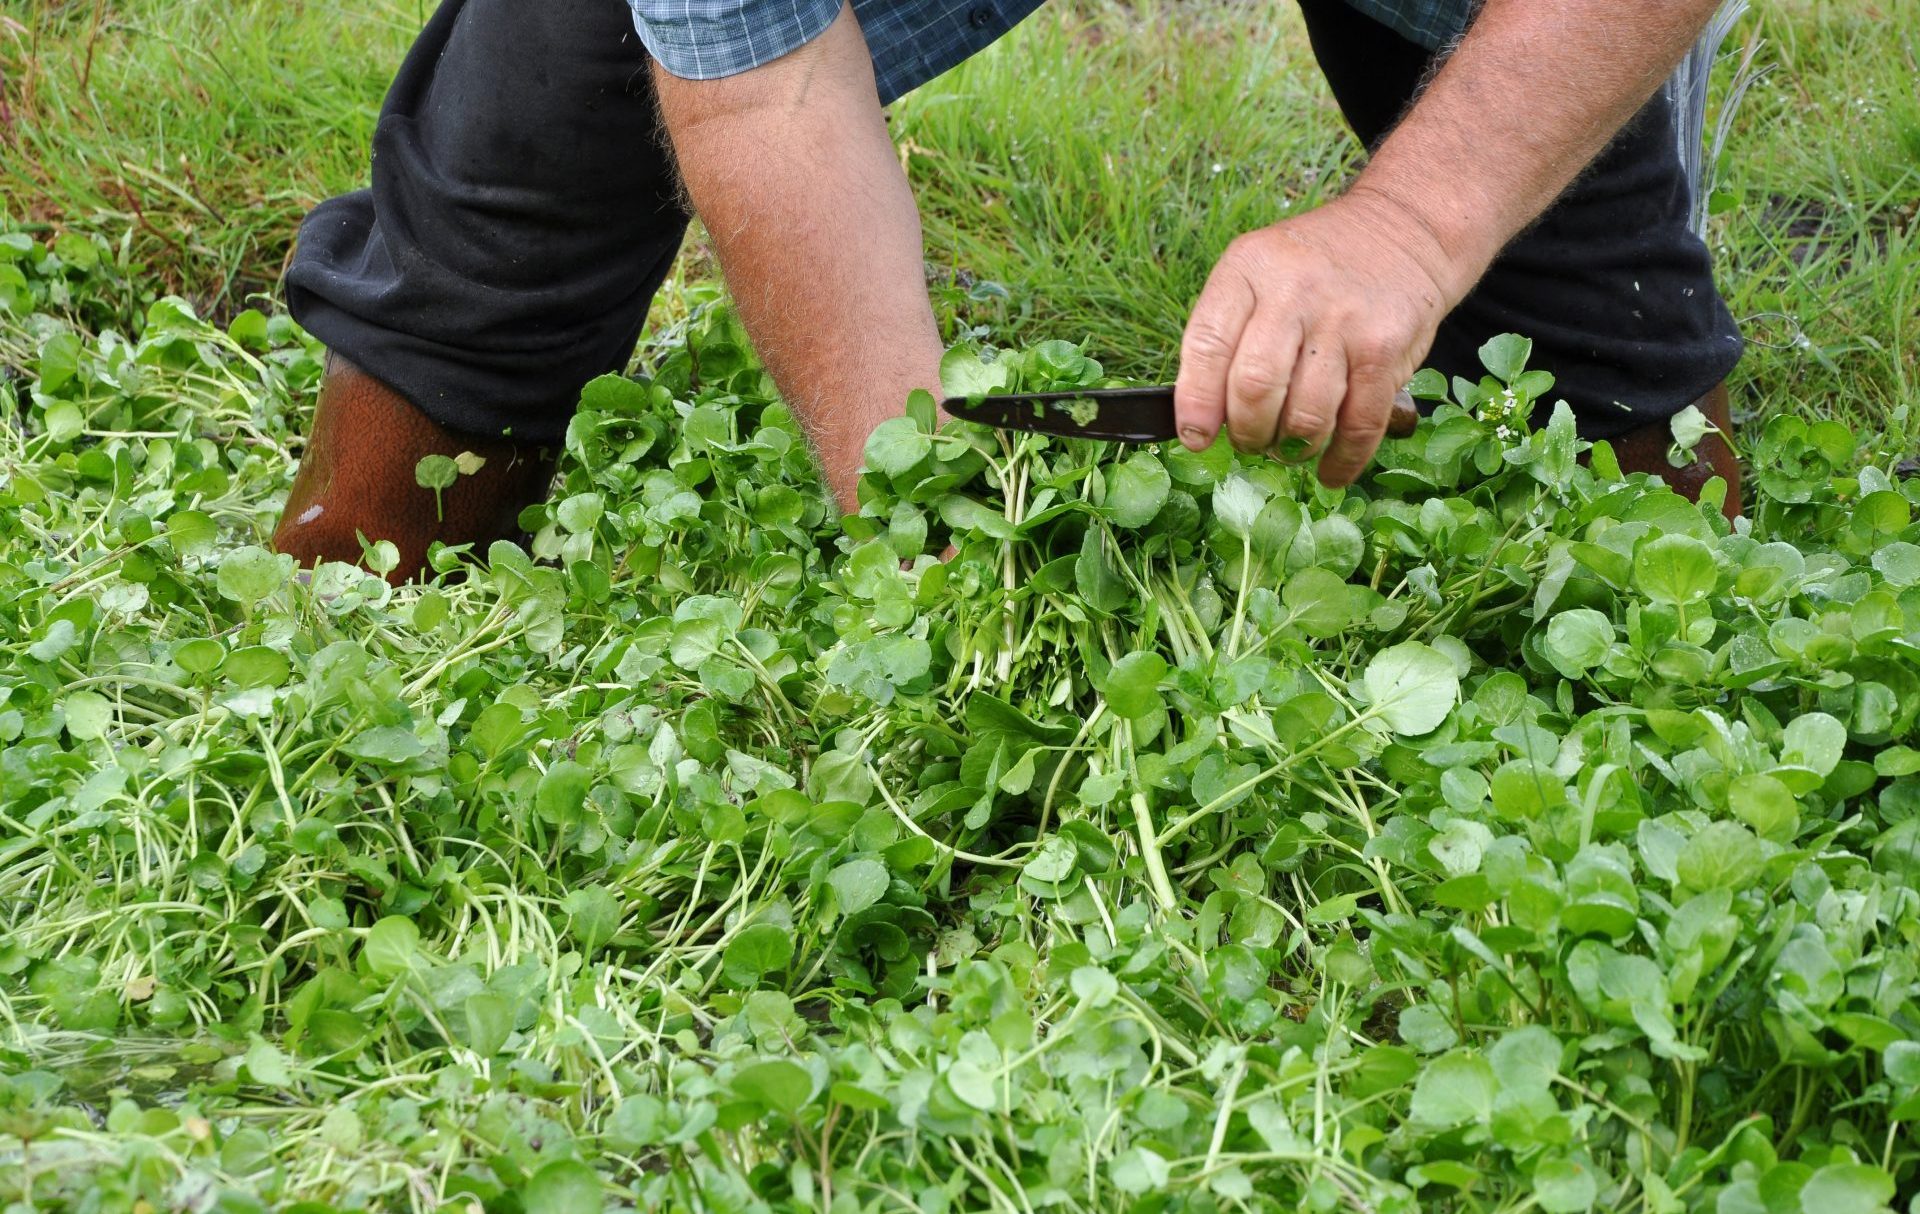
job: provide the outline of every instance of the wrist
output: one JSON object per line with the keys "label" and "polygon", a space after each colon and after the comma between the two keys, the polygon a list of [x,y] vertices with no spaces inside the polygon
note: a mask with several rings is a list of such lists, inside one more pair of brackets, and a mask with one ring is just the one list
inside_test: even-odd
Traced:
{"label": "wrist", "polygon": [[[807,409],[805,430],[824,483],[838,509],[845,514],[859,513],[858,483],[866,465],[865,452],[868,439],[875,427],[904,413],[904,403],[911,391],[929,382],[939,383],[936,370],[932,378],[902,379],[896,391],[887,390],[864,396],[857,402],[833,413],[822,409]],[[851,389],[844,385],[833,395],[845,401],[851,394]],[[876,381],[891,378],[882,372],[874,374]]]}
{"label": "wrist", "polygon": [[857,489],[863,461],[856,459],[850,464],[835,468],[823,468],[823,479],[826,485],[830,502],[840,514],[858,514],[860,509]]}
{"label": "wrist", "polygon": [[1443,309],[1450,311],[1463,300],[1484,273],[1504,243],[1465,213],[1452,212],[1444,203],[1435,205],[1433,191],[1408,191],[1392,181],[1366,172],[1335,202],[1362,215],[1370,227],[1388,238],[1419,265],[1442,296]]}

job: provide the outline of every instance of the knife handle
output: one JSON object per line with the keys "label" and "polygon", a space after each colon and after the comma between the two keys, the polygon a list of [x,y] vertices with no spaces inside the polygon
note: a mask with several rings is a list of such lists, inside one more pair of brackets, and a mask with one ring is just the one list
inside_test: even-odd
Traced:
{"label": "knife handle", "polygon": [[1387,437],[1403,438],[1412,434],[1416,429],[1420,416],[1412,396],[1403,388],[1396,392],[1386,430]]}

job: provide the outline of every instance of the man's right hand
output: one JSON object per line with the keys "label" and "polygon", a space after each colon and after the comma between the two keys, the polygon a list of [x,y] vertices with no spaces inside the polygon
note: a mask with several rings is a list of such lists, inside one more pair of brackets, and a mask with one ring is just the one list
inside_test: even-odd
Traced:
{"label": "man's right hand", "polygon": [[1386,200],[1356,191],[1311,211],[1239,238],[1220,259],[1190,318],[1183,343],[1176,404],[1183,442],[1196,449],[1211,443],[1223,426],[1236,447],[1248,452],[1271,451],[1287,459],[1289,442],[1318,457],[1320,480],[1329,486],[1349,485],[1364,470],[1385,434],[1396,395],[1427,353],[1439,324],[1484,267],[1455,265],[1417,221]]}
{"label": "man's right hand", "polygon": [[687,193],[716,248],[731,294],[758,351],[805,430],[842,510],[857,510],[855,490],[866,438],[876,424],[899,413],[912,389],[939,392],[942,348],[925,285],[922,235],[914,199],[886,129],[865,39],[849,6],[821,36],[790,54],[732,77],[703,81],[682,80],[655,66],[654,77],[664,121]]}

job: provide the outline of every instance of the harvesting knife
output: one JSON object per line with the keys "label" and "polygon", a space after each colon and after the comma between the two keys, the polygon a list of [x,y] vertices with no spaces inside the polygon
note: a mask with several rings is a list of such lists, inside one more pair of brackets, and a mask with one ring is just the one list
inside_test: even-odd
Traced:
{"label": "harvesting knife", "polygon": [[[1003,429],[1131,443],[1147,443],[1173,440],[1177,435],[1172,385],[1002,394],[975,397],[957,396],[945,398],[941,407],[952,416]],[[1419,417],[1411,396],[1403,390],[1396,394],[1387,428],[1388,436],[1403,437],[1413,432]]]}

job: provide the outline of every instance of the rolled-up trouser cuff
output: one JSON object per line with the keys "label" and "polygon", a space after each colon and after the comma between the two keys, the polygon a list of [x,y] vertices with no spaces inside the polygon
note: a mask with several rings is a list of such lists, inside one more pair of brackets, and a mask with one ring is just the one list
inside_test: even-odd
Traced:
{"label": "rolled-up trouser cuff", "polygon": [[659,132],[648,57],[623,5],[605,0],[444,0],[417,40],[391,85],[374,135],[372,187],[325,201],[308,216],[285,285],[293,316],[324,343],[452,430],[550,444],[562,439],[584,382],[626,365],[652,298],[671,266],[687,223],[669,153]]}
{"label": "rolled-up trouser cuff", "polygon": [[438,423],[459,433],[514,438],[545,446],[562,440],[584,384],[596,376],[624,368],[640,334],[650,301],[672,267],[681,229],[656,240],[652,265],[630,263],[625,296],[597,299],[597,309],[583,313],[567,282],[557,280],[553,292],[501,292],[447,267],[419,263],[403,268],[388,226],[374,222],[373,190],[328,199],[314,210],[301,227],[299,254],[289,271],[286,290],[290,311],[320,342],[404,397]]}

